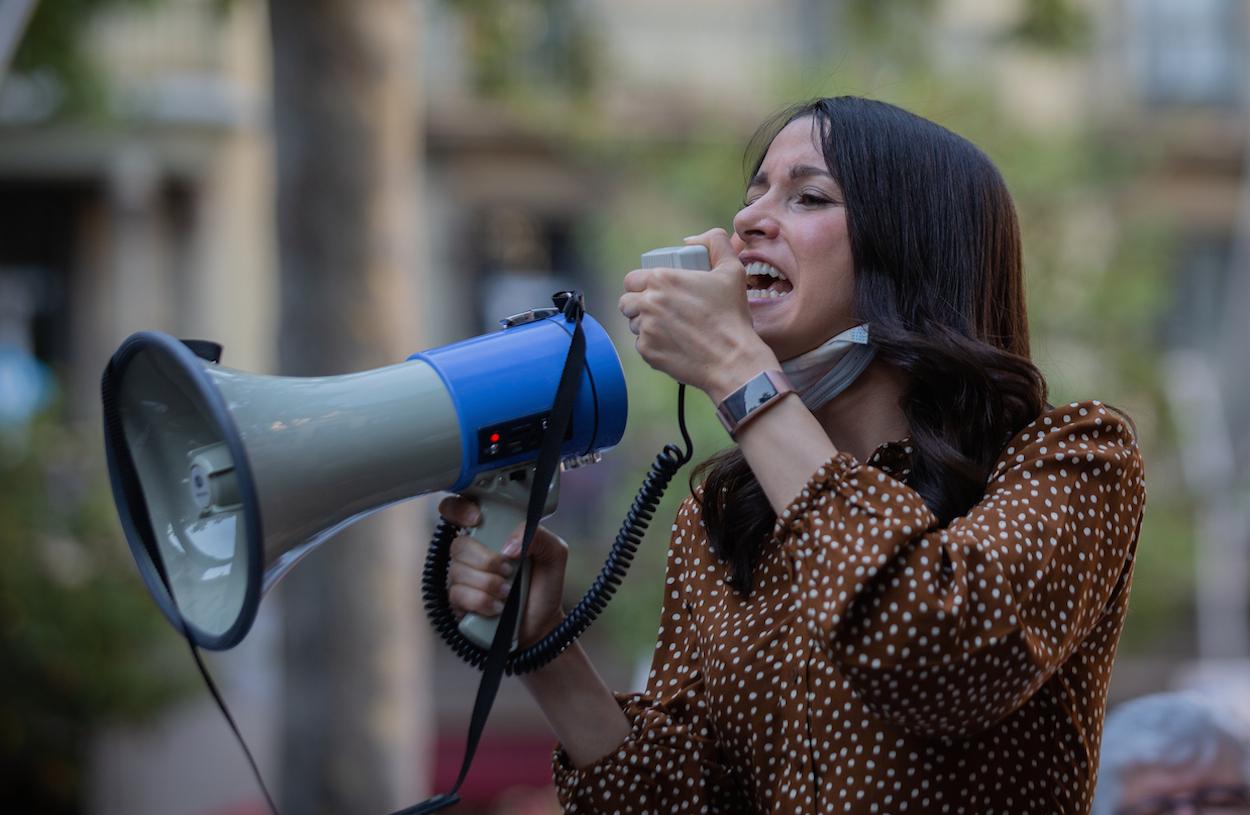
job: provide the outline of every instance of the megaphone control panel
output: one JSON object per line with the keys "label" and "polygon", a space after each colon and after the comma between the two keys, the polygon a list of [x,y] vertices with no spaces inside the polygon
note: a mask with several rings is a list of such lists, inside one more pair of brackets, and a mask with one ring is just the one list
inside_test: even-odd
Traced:
{"label": "megaphone control panel", "polygon": [[[538,451],[549,423],[549,412],[543,412],[483,428],[478,431],[478,461],[484,464]],[[564,437],[565,442],[573,438],[573,429],[571,423]]]}
{"label": "megaphone control panel", "polygon": [[[439,375],[455,409],[463,446],[459,478],[448,489],[458,492],[468,487],[478,473],[525,463],[535,457],[570,342],[571,326],[562,316],[537,309],[507,318],[510,325],[503,330],[434,349],[409,357],[427,364]],[[581,456],[615,445],[623,434],[627,409],[625,380],[616,351],[604,328],[587,315],[582,323],[586,338],[584,377],[577,391],[572,423],[561,445],[562,458]]]}

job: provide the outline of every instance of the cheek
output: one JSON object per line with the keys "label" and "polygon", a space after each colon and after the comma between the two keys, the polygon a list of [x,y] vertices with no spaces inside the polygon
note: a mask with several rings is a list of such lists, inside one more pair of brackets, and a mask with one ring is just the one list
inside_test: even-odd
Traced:
{"label": "cheek", "polygon": [[803,277],[804,300],[821,310],[845,311],[854,300],[854,283],[853,262],[848,241],[846,240],[844,219],[840,219],[822,231],[818,239],[808,243],[808,262],[804,265],[808,273]]}
{"label": "cheek", "polygon": [[808,262],[814,263],[819,267],[840,267],[850,261],[850,245],[844,209],[834,208],[818,217],[813,217],[802,225],[802,229],[794,236],[796,247]]}

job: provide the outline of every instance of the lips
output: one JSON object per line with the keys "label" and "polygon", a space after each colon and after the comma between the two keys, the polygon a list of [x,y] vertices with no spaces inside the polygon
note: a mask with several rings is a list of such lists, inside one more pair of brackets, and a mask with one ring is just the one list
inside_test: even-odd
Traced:
{"label": "lips", "polygon": [[747,293],[748,301],[754,301],[777,300],[785,297],[793,291],[793,285],[783,273],[775,267],[763,261],[751,261],[745,265],[747,276]]}

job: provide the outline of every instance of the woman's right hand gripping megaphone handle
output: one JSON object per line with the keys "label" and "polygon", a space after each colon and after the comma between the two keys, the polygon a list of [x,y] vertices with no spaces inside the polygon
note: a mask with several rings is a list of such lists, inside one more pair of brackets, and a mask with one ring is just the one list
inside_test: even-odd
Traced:
{"label": "woman's right hand gripping megaphone handle", "polygon": [[[448,571],[448,596],[453,612],[458,619],[469,613],[488,618],[498,617],[520,564],[516,558],[519,553],[523,525],[517,527],[502,552],[496,552],[472,537],[471,529],[481,521],[477,504],[469,498],[454,495],[444,498],[439,505],[439,513],[445,520],[471,531],[455,538],[450,547],[450,563]],[[525,648],[542,638],[564,618],[562,599],[568,548],[563,540],[540,525],[529,548],[531,571],[530,587],[518,634],[518,647]]]}

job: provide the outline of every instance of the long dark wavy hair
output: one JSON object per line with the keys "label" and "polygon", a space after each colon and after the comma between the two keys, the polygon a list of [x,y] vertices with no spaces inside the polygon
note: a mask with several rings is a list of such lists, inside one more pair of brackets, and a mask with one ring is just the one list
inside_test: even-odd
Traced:
{"label": "long dark wavy hair", "polygon": [[[869,324],[878,364],[893,366],[906,376],[900,406],[910,427],[912,466],[907,481],[944,525],[968,511],[983,495],[989,472],[1008,440],[1046,408],[1046,383],[1030,359],[1019,228],[1014,206],[1002,178],[987,156],[969,141],[932,122],[886,103],[855,97],[821,98],[783,111],[760,128],[748,148],[748,179],[756,174],[773,139],[789,122],[810,117],[828,169],[843,193],[853,262],[856,318]],[[744,596],[751,592],[753,570],[774,526],[776,516],[741,452],[735,447],[711,457],[696,468],[691,483],[703,475],[702,516],[713,552],[732,567],[731,585]]]}

